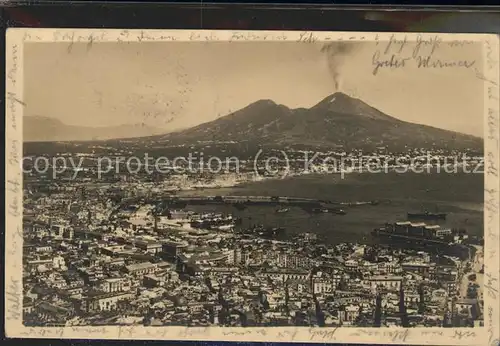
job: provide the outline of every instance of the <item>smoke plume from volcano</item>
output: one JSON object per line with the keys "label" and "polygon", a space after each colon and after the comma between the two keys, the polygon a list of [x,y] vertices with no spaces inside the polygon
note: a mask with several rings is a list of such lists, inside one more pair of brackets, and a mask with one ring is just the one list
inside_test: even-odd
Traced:
{"label": "smoke plume from volcano", "polygon": [[325,53],[327,58],[328,65],[330,72],[333,79],[335,91],[342,91],[342,67],[345,60],[349,55],[356,48],[357,42],[332,42],[327,44],[322,47],[321,52]]}

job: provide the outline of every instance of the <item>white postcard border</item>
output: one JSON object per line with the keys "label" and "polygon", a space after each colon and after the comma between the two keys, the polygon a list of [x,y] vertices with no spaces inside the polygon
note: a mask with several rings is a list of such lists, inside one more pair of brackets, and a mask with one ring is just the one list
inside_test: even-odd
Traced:
{"label": "white postcard border", "polygon": [[[499,255],[500,251],[499,232],[499,181],[498,174],[499,152],[499,40],[497,35],[481,34],[391,33],[270,31],[151,30],[100,29],[51,29],[11,28],[7,30],[6,49],[6,199],[5,312],[6,337],[147,340],[259,341],[266,342],[320,342],[455,345],[499,345],[500,308]],[[96,42],[201,41],[295,41],[304,43],[322,41],[386,41],[392,35],[398,39],[427,39],[439,36],[442,41],[457,41],[468,40],[484,42],[484,71],[476,76],[484,80],[485,100],[484,112],[485,136],[485,256],[485,326],[477,328],[325,328],[293,327],[255,327],[248,328],[226,327],[155,327],[133,326],[78,327],[27,327],[22,324],[22,250],[23,244],[22,205],[23,195],[21,166],[23,134],[22,127],[23,108],[30,106],[23,103],[23,44],[29,42],[65,42],[70,45],[77,42],[86,43],[89,48]]]}

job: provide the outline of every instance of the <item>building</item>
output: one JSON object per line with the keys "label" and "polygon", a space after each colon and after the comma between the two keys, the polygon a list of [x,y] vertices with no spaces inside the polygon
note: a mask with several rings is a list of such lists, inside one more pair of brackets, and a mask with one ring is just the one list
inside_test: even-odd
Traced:
{"label": "building", "polygon": [[226,257],[226,260],[227,264],[232,265],[236,264],[235,263],[235,250],[229,249],[225,249],[224,248],[223,253]]}
{"label": "building", "polygon": [[107,241],[109,240],[110,235],[102,232],[86,230],[84,229],[75,229],[74,232],[74,236],[83,239],[94,239],[98,240]]}
{"label": "building", "polygon": [[319,238],[317,238],[317,234],[313,233],[305,233],[301,234],[303,240],[307,242],[311,241],[315,241]]}
{"label": "building", "polygon": [[53,259],[53,266],[51,266],[55,269],[66,269],[66,264],[64,258],[61,256],[55,256]]}
{"label": "building", "polygon": [[206,267],[204,266],[198,266],[199,274],[200,275],[202,275],[215,278],[219,278],[223,276],[232,275],[233,275],[237,273],[239,269],[235,267],[213,266]]}
{"label": "building", "polygon": [[277,258],[277,263],[279,267],[286,268],[305,268],[309,266],[310,264],[310,259],[307,257],[298,255],[294,253],[278,253]]}
{"label": "building", "polygon": [[406,262],[401,264],[403,271],[414,273],[421,275],[426,278],[429,277],[430,269],[430,265],[426,263],[414,262]]}
{"label": "building", "polygon": [[346,268],[351,270],[355,270],[357,269],[359,265],[358,261],[354,260],[355,259],[346,260],[344,264]]}
{"label": "building", "polygon": [[67,228],[64,232],[63,237],[66,239],[72,240],[74,237],[74,230],[71,228]]}
{"label": "building", "polygon": [[96,266],[91,268],[90,267],[86,267],[78,268],[77,270],[84,281],[85,285],[90,285],[97,284],[97,282],[104,277],[103,267]]}
{"label": "building", "polygon": [[23,227],[25,234],[37,234],[46,232],[49,228],[48,224],[44,222],[36,221],[24,221],[23,223]]}
{"label": "building", "polygon": [[131,287],[131,283],[129,279],[119,277],[121,278],[108,278],[103,280],[100,284],[100,288],[101,288],[103,292],[108,293],[119,292],[130,291]]}
{"label": "building", "polygon": [[248,251],[244,250],[242,252],[242,263],[240,264],[247,265],[250,261],[250,253]]}
{"label": "building", "polygon": [[284,282],[288,280],[292,280],[307,281],[309,276],[309,272],[305,270],[295,269],[290,269],[286,268],[280,269],[271,269],[261,272],[261,276],[273,279],[274,280],[280,280]]}
{"label": "building", "polygon": [[400,273],[402,269],[399,263],[395,261],[390,261],[388,262],[381,262],[377,263],[377,269],[381,272],[387,274],[396,274]]}
{"label": "building", "polygon": [[241,248],[236,248],[234,251],[234,264],[238,265],[241,264],[242,260],[242,253]]}
{"label": "building", "polygon": [[455,315],[458,315],[467,318],[476,319],[480,317],[481,311],[478,301],[475,299],[461,299],[454,302],[454,307],[453,311]]}
{"label": "building", "polygon": [[169,220],[188,220],[189,218],[192,214],[192,212],[183,210],[169,210],[167,215]]}
{"label": "building", "polygon": [[351,324],[356,321],[357,317],[358,319],[360,309],[359,306],[355,305],[349,305],[345,307],[345,308],[342,315],[342,320],[343,322],[347,322],[347,324]]}
{"label": "building", "polygon": [[165,258],[171,260],[176,260],[179,255],[183,253],[186,248],[188,247],[188,243],[182,242],[176,242],[166,241],[162,243],[162,250],[164,257]]}
{"label": "building", "polygon": [[133,298],[133,294],[129,292],[113,292],[109,293],[97,292],[89,292],[82,302],[82,310],[88,312],[109,311],[116,310],[120,301],[128,300]]}
{"label": "building", "polygon": [[49,259],[43,259],[31,260],[27,261],[27,271],[30,272],[37,272],[44,271],[52,269],[53,263],[53,259],[51,258],[47,258]]}
{"label": "building", "polygon": [[163,286],[168,280],[167,275],[157,276],[153,274],[148,274],[150,275],[145,275],[143,279],[143,285],[148,288],[152,288],[159,287]]}
{"label": "building", "polygon": [[81,299],[84,291],[84,286],[83,284],[80,286],[76,286],[70,287],[68,286],[65,290],[66,294],[67,293],[68,298]]}
{"label": "building", "polygon": [[136,247],[148,253],[152,254],[156,254],[161,252],[163,248],[162,244],[160,242],[149,240],[136,240],[134,243]]}
{"label": "building", "polygon": [[74,311],[70,303],[62,302],[60,304],[50,303],[44,301],[37,305],[35,311],[37,315],[37,321],[45,323],[49,323],[53,325],[63,325],[74,315]]}
{"label": "building", "polygon": [[154,264],[149,262],[142,262],[144,263],[139,263],[130,265],[125,267],[125,271],[130,274],[137,277],[142,277],[145,275],[156,273],[155,272],[157,268],[158,267]]}
{"label": "building", "polygon": [[66,228],[64,225],[60,224],[55,224],[57,225],[52,225],[50,229],[51,233],[52,236],[56,237],[63,238],[65,229]]}
{"label": "building", "polygon": [[23,310],[23,314],[31,314],[34,310],[34,306],[33,301],[31,298],[25,297],[23,299],[23,306],[22,304]]}
{"label": "building", "polygon": [[43,253],[52,252],[53,250],[51,246],[47,245],[43,245],[41,246],[36,246],[34,249],[36,253]]}
{"label": "building", "polygon": [[333,280],[326,276],[322,272],[318,272],[318,273],[311,277],[311,287],[314,294],[325,294],[332,293],[336,287]]}
{"label": "building", "polygon": [[403,277],[399,276],[374,276],[369,279],[371,288],[374,290],[378,288],[383,288],[389,290],[399,290],[403,279]]}

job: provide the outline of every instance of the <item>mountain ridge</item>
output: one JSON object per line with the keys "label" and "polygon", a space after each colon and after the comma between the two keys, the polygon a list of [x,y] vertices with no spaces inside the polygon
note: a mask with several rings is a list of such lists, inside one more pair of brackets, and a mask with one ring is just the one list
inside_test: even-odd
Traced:
{"label": "mountain ridge", "polygon": [[[258,100],[232,113],[187,129],[166,133],[153,133],[161,130],[148,128],[140,132],[141,125],[127,125],[120,131],[113,131],[123,133],[119,139],[115,134],[112,139],[108,128],[90,128],[100,133],[100,138],[94,140],[119,141],[123,139],[129,139],[140,144],[154,143],[156,147],[217,142],[246,143],[253,147],[281,147],[326,148],[339,147],[347,149],[365,149],[372,150],[379,147],[385,147],[396,150],[404,150],[413,148],[472,149],[482,151],[483,139],[475,136],[404,121],[386,114],[361,100],[340,92],[336,92],[324,98],[310,108],[297,108],[293,109],[269,99]],[[51,132],[66,133],[65,139],[57,139],[61,141],[79,141],[68,137],[77,130],[54,122],[45,127]],[[89,127],[85,130],[78,128],[81,133],[90,132]],[[44,126],[36,126],[37,131]],[[86,137],[80,134],[79,138]]]}
{"label": "mountain ridge", "polygon": [[339,92],[326,97],[312,107],[292,109],[269,100],[259,100],[239,110],[220,118],[188,129],[159,136],[155,139],[173,143],[249,141],[258,142],[262,146],[285,146],[365,148],[370,149],[383,146],[395,148],[439,148],[462,149],[467,148],[482,149],[483,140],[475,136],[425,125],[407,122],[388,115],[360,100]]}
{"label": "mountain ridge", "polygon": [[69,125],[58,119],[37,115],[32,116],[25,116],[23,119],[23,139],[27,142],[75,141],[88,141],[109,140],[121,138],[131,138],[142,137],[161,134],[166,132],[163,130],[141,124],[120,125],[116,126],[96,127]]}

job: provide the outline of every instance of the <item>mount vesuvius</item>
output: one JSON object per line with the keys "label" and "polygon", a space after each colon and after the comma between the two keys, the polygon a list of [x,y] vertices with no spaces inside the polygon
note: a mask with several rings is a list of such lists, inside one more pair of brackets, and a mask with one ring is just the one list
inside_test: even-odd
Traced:
{"label": "mount vesuvius", "polygon": [[248,143],[252,145],[279,147],[287,146],[300,147],[342,147],[346,149],[365,149],[370,150],[384,146],[392,150],[405,150],[405,148],[448,149],[470,149],[482,151],[483,139],[474,136],[403,121],[385,114],[362,101],[342,93],[338,92],[327,97],[311,108],[292,109],[269,100],[261,100],[253,103],[242,109],[221,118],[181,131],[154,137],[157,141],[164,141],[174,144],[191,144],[213,142],[225,142]]}

